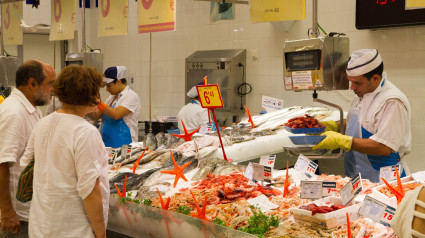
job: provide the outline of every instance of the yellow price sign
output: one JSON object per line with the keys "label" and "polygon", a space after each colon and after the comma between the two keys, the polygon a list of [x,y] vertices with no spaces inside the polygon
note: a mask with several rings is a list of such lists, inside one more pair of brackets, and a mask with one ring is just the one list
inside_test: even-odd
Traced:
{"label": "yellow price sign", "polygon": [[223,107],[223,103],[219,88],[217,84],[213,84],[215,85],[198,85],[197,88],[198,93],[202,108],[221,108]]}

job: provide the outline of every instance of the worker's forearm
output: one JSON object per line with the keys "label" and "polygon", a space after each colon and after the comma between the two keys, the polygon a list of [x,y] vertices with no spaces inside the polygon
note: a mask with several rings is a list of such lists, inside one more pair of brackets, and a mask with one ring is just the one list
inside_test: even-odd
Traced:
{"label": "worker's forearm", "polygon": [[370,139],[353,138],[352,140],[352,144],[351,149],[368,155],[385,156],[389,156],[392,152],[391,148],[388,147],[380,143]]}
{"label": "worker's forearm", "polygon": [[0,208],[2,217],[4,217],[11,212],[15,213],[12,205],[11,200],[9,189],[9,176],[10,176],[8,163],[3,163],[1,164],[0,165]]}
{"label": "worker's forearm", "polygon": [[106,237],[106,228],[104,220],[103,212],[103,208],[102,197],[99,183],[98,179],[95,186],[93,190],[83,201],[83,202],[85,209],[90,221],[92,229],[95,234],[96,238],[99,237]]}

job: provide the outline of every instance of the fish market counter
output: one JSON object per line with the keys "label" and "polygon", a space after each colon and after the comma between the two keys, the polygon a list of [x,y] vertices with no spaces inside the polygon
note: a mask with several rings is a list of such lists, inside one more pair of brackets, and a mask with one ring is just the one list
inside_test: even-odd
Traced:
{"label": "fish market counter", "polygon": [[209,238],[219,237],[221,238],[256,237],[256,236],[226,227],[209,222],[200,219],[170,211],[163,210],[159,208],[128,202],[121,204],[117,198],[110,197],[108,224],[107,229],[125,235],[135,237],[154,237],[162,238],[167,237],[180,238]]}

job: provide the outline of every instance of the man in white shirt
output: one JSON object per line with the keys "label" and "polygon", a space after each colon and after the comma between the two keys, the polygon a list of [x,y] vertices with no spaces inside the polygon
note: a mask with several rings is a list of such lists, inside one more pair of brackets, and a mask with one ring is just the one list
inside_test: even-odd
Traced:
{"label": "man in white shirt", "polygon": [[19,176],[22,170],[20,166],[20,160],[24,153],[29,138],[36,123],[41,117],[41,111],[37,106],[45,105],[49,103],[53,83],[56,77],[53,67],[44,62],[36,60],[29,60],[19,67],[16,73],[16,87],[11,94],[0,106],[0,138],[2,138],[0,145],[0,198],[1,226],[0,237],[11,237],[13,232],[18,237],[27,237],[28,219],[30,203],[22,203],[16,200],[16,193]]}
{"label": "man in white shirt", "polygon": [[376,49],[363,49],[353,52],[348,62],[346,71],[348,79],[351,83],[351,88],[357,96],[352,102],[347,119],[346,135],[342,135],[334,131],[325,132],[326,138],[312,149],[334,149],[341,148],[347,151],[344,156],[345,170],[346,175],[352,177],[361,172],[362,178],[366,178],[373,182],[379,182],[380,167],[393,166],[401,163],[401,159],[405,153],[410,152],[411,146],[411,111],[409,102],[405,94],[387,79],[385,72],[383,72],[383,62],[379,53]]}

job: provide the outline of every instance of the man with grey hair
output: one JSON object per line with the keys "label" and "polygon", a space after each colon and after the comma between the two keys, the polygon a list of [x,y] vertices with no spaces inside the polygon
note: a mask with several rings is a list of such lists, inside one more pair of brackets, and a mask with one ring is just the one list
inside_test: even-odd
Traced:
{"label": "man with grey hair", "polygon": [[[348,79],[351,83],[350,89],[357,95],[352,102],[347,119],[346,131],[346,135],[342,135],[334,131],[329,131],[325,132],[326,138],[312,149],[336,149],[341,148],[347,151],[344,156],[345,171],[346,175],[352,177],[361,172],[362,178],[366,178],[373,182],[379,182],[380,168],[394,165],[401,164],[401,158],[411,150],[411,110],[409,102],[405,94],[387,79],[385,72],[383,72],[383,62],[379,53],[376,49],[362,49],[353,52],[348,62],[346,71]],[[405,174],[406,165],[403,162],[400,173]]]}
{"label": "man with grey hair", "polygon": [[0,106],[0,138],[2,138],[0,145],[0,204],[1,224],[0,237],[28,237],[28,220],[30,203],[21,203],[16,198],[17,185],[22,168],[20,166],[20,160],[24,153],[25,149],[33,128],[38,120],[41,119],[41,111],[37,106],[49,104],[53,83],[56,78],[56,74],[52,66],[44,62],[37,60],[29,60],[19,67],[16,73],[16,87]]}

